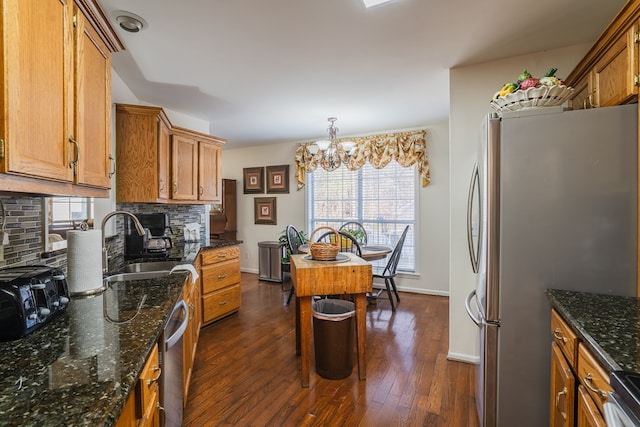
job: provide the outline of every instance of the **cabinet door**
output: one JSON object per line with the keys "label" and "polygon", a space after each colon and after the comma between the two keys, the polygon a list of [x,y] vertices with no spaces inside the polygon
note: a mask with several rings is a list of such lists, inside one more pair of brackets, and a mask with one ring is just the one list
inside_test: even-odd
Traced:
{"label": "cabinet door", "polygon": [[568,427],[574,425],[575,378],[559,346],[555,342],[552,343],[551,366],[550,420],[549,427]]}
{"label": "cabinet door", "polygon": [[76,53],[75,54],[75,88],[76,92],[75,117],[75,137],[78,147],[76,168],[77,170],[76,183],[103,188],[111,188],[110,170],[111,146],[111,53],[96,31],[87,21],[83,14],[76,8],[74,14]]}
{"label": "cabinet door", "polygon": [[593,107],[591,93],[592,89],[590,86],[590,78],[591,74],[588,74],[580,80],[573,86],[574,90],[573,95],[569,101],[569,107],[575,110],[591,108]]}
{"label": "cabinet door", "polygon": [[237,205],[236,184],[236,180],[224,179],[223,182],[223,210],[227,220],[225,228],[225,231],[237,231]]}
{"label": "cabinet door", "polygon": [[74,177],[70,164],[75,151],[71,143],[73,129],[72,34],[72,0],[6,0],[2,2],[3,16],[2,30],[4,39],[4,53],[3,62],[4,77],[3,103],[5,120],[0,121],[4,147],[0,146],[1,171],[67,182],[72,182]]}
{"label": "cabinet door", "polygon": [[220,202],[222,200],[221,191],[221,147],[215,143],[199,141],[199,180],[199,192],[198,199],[202,201]]}
{"label": "cabinet door", "polygon": [[172,169],[171,173],[172,179],[172,199],[177,200],[197,200],[198,158],[198,141],[175,133],[172,137]]}
{"label": "cabinet door", "polygon": [[578,388],[577,410],[576,419],[576,427],[606,427],[606,423],[595,404],[584,387],[581,384]]}
{"label": "cabinet door", "polygon": [[170,132],[168,127],[164,121],[158,118],[158,194],[160,199],[169,199],[170,195]]}
{"label": "cabinet door", "polygon": [[630,101],[637,93],[637,87],[634,81],[637,71],[636,56],[634,39],[636,30],[634,26],[626,32],[621,35],[607,51],[603,57],[595,64],[592,73],[594,92],[594,106],[601,107],[616,105]]}

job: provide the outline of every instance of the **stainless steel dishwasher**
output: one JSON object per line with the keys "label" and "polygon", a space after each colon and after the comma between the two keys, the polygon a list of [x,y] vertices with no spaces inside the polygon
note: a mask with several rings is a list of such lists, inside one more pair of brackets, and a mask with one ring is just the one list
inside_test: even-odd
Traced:
{"label": "stainless steel dishwasher", "polygon": [[185,301],[181,300],[176,304],[164,329],[160,354],[159,356],[162,369],[161,385],[160,390],[160,404],[164,414],[164,421],[163,425],[167,427],[178,427],[182,425],[183,411],[183,336],[187,326],[189,318],[188,313],[188,307]]}

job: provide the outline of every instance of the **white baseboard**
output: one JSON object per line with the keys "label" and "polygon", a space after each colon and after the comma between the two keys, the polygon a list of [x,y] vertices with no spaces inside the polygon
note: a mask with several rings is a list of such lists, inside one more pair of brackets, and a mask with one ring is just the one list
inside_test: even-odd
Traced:
{"label": "white baseboard", "polygon": [[452,352],[448,352],[447,359],[449,360],[462,362],[467,363],[475,364],[479,364],[479,356],[474,356],[466,354],[456,353]]}
{"label": "white baseboard", "polygon": [[250,268],[241,268],[240,271],[246,273],[259,274],[259,270],[258,269]]}

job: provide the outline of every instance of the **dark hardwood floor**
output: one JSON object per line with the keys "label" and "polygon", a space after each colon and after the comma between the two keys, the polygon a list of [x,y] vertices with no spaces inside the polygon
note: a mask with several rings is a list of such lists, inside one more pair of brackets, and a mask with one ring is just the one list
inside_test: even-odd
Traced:
{"label": "dark hardwood floor", "polygon": [[302,388],[300,384],[300,358],[295,355],[295,304],[286,305],[287,292],[283,292],[280,284],[257,281],[257,275],[242,273],[242,306],[238,313],[204,328],[201,332],[187,407],[184,416],[184,426],[451,426],[478,426],[475,406],[472,365],[447,360],[448,340],[448,298],[405,293],[400,293],[401,301],[395,313],[391,312],[388,300],[381,300],[369,306],[367,313],[367,381],[358,381],[356,364],[350,377],[342,380],[327,380],[315,374],[315,364],[312,358],[310,388]]}

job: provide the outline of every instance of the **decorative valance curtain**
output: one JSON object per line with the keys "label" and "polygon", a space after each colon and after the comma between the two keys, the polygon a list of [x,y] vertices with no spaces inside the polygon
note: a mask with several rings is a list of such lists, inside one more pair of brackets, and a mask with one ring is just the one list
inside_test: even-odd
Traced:
{"label": "decorative valance curtain", "polygon": [[[430,182],[430,173],[428,156],[426,151],[425,130],[419,131],[374,135],[347,139],[356,143],[356,153],[350,156],[340,147],[338,151],[342,163],[350,170],[356,170],[362,167],[367,161],[376,169],[384,168],[392,160],[396,160],[402,167],[408,167],[416,164],[423,188]],[[320,165],[321,157],[321,151],[313,156],[307,147],[315,143],[305,143],[299,145],[295,153],[296,178],[299,190],[305,185],[305,174],[313,171]],[[344,140],[338,139],[338,143]]]}

